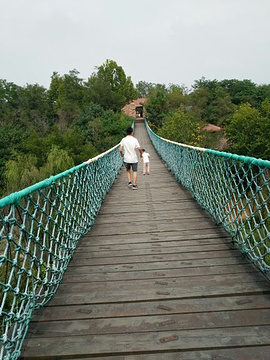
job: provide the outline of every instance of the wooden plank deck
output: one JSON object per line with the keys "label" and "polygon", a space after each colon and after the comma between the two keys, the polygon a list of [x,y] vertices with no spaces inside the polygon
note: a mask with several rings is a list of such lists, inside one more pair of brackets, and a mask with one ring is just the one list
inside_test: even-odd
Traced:
{"label": "wooden plank deck", "polygon": [[151,155],[151,176],[142,176],[140,163],[138,181],[139,191],[133,191],[127,187],[124,169],[107,197],[91,232],[82,238],[56,295],[49,305],[36,312],[23,347],[22,359],[85,359],[96,358],[100,360],[167,360],[214,359],[265,360],[270,358],[270,284],[254,266],[241,256],[240,251],[231,248],[231,239],[224,230],[216,226],[210,217],[174,179],[153,149],[143,124],[136,125],[136,137]]}

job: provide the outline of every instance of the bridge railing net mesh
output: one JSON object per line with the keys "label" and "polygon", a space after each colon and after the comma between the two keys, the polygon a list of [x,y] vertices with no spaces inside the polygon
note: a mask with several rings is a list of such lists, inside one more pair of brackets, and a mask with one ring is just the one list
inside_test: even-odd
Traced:
{"label": "bridge railing net mesh", "polygon": [[195,200],[211,214],[217,223],[223,226],[232,237],[234,244],[238,245],[243,253],[270,279],[270,260],[270,161],[247,157],[184,145],[172,142],[162,138],[155,134],[146,123],[147,131],[156,150],[168,167],[174,174],[177,181],[190,191]]}
{"label": "bridge railing net mesh", "polygon": [[89,164],[85,163],[49,179],[34,186],[36,189],[32,191],[31,187],[0,200],[0,261],[1,319],[0,338],[1,342],[0,359],[17,359],[24,338],[26,334],[33,310],[41,307],[53,297],[69,264],[80,237],[90,230],[106,194],[109,190],[116,178],[122,165],[122,159],[119,153],[119,146],[116,147],[94,159]]}

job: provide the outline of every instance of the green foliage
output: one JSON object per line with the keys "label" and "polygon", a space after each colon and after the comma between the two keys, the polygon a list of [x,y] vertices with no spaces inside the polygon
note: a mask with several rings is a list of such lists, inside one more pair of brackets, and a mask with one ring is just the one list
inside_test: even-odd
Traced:
{"label": "green foliage", "polygon": [[173,84],[171,84],[168,89],[167,102],[167,107],[170,109],[175,110],[179,108],[184,102],[184,95],[185,89],[183,89],[183,87]]}
{"label": "green foliage", "polygon": [[265,100],[262,103],[262,116],[263,116],[262,120],[259,125],[260,125],[260,131],[258,139],[257,137],[258,147],[259,151],[257,156],[262,158],[265,159],[270,159],[270,140],[269,142],[270,136],[270,98]]}
{"label": "green foliage", "polygon": [[123,106],[131,100],[137,97],[137,92],[132,83],[131,78],[126,76],[124,71],[122,67],[117,65],[115,61],[110,60],[106,60],[106,62],[102,65],[97,68],[97,72],[93,73],[86,84],[87,88],[86,94],[88,101],[91,101],[100,105],[106,110],[111,109],[114,111],[120,111]]}
{"label": "green foliage", "polygon": [[257,108],[262,109],[262,105],[265,101],[270,100],[270,85],[261,85],[257,87],[256,97],[257,99]]}
{"label": "green foliage", "polygon": [[69,155],[74,160],[75,166],[83,162],[96,155],[97,155],[97,151],[95,147],[92,142],[86,140],[86,136],[83,131],[80,131],[73,128],[69,128],[66,132],[59,136],[59,139],[61,139],[61,143],[59,144],[62,148],[66,150]]}
{"label": "green foliage", "polygon": [[151,92],[155,87],[156,85],[152,83],[149,83],[144,81],[140,81],[136,84],[136,88],[137,92],[139,98],[149,97],[149,96]]}
{"label": "green foliage", "polygon": [[187,144],[191,145],[196,146],[200,145],[202,131],[201,124],[197,121],[194,120],[190,113],[186,112],[182,109],[179,109],[170,113],[164,117],[163,124],[158,134],[162,137],[169,139],[173,141]]}
{"label": "green foliage", "polygon": [[233,151],[234,151],[238,154],[259,157],[261,156],[263,151],[262,144],[262,137],[264,136],[262,132],[265,126],[265,120],[257,109],[250,107],[252,106],[248,103],[242,104],[239,108],[234,114],[226,131],[228,139],[231,141]]}
{"label": "green foliage", "polygon": [[151,91],[151,95],[149,96],[148,100],[145,104],[147,115],[148,120],[157,128],[161,126],[164,116],[167,112],[168,110],[167,105],[168,91],[165,86],[166,85],[157,84],[155,88]]}
{"label": "green foliage", "polygon": [[20,97],[20,93],[21,87],[18,86],[13,83],[10,83],[5,80],[0,80],[0,125],[3,124],[10,123],[17,124],[19,119]]}
{"label": "green foliage", "polygon": [[234,104],[232,103],[230,95],[225,91],[217,80],[210,81],[203,78],[198,81],[196,81],[194,86],[194,90],[189,96],[188,102],[194,112],[200,119],[206,123],[210,123],[212,124],[221,126],[225,124],[229,116],[234,112],[235,108]]}
{"label": "green foliage", "polygon": [[58,122],[60,130],[66,129],[68,125],[78,117],[82,108],[84,103],[85,89],[82,79],[78,77],[79,73],[76,69],[69,71],[69,73],[64,75],[61,78],[58,73],[54,71],[51,81],[50,88],[48,94],[51,104],[53,107],[54,113]]}
{"label": "green foliage", "polygon": [[38,159],[38,167],[44,166],[47,161],[48,155],[54,145],[61,149],[65,150],[72,159],[75,165],[79,164],[93,156],[97,155],[97,151],[95,147],[91,142],[87,140],[86,132],[79,128],[68,128],[66,131],[60,132],[58,128],[54,127],[48,136],[41,138],[38,133],[32,132],[28,138],[24,141],[23,146],[23,152],[34,154]]}
{"label": "green foliage", "polygon": [[176,110],[185,104],[186,89],[182,86],[171,84],[167,87],[161,84],[157,84],[150,89],[148,100],[145,104],[147,115],[148,120],[154,125],[156,129],[162,126],[163,120],[168,112]]}
{"label": "green foliage", "polygon": [[[183,142],[194,143],[194,139],[190,137],[190,132],[188,126],[181,128],[183,125],[183,115],[178,115],[183,112],[189,115],[189,119],[192,119],[191,128],[193,124],[198,124],[198,129],[203,129],[204,125],[211,124],[220,126],[222,130],[216,134],[204,131],[198,136],[197,131],[193,132],[195,134],[195,143],[200,144],[200,146],[218,149],[228,146],[227,150],[241,154],[269,159],[270,158],[269,141],[270,85],[262,85],[258,86],[249,80],[225,80],[221,81],[213,80],[207,80],[203,77],[195,82],[190,93],[182,86],[172,85],[166,88],[164,85],[153,85],[145,106],[148,120],[151,122],[153,130],[172,140]],[[186,134],[178,135],[179,131],[186,131]]]}
{"label": "green foliage", "polygon": [[256,104],[257,90],[256,84],[247,79],[243,80],[239,80],[233,79],[231,80],[224,80],[220,82],[220,85],[228,92],[231,97],[232,102],[236,105],[239,105],[243,103],[251,103],[249,104],[254,105]]}
{"label": "green foliage", "polygon": [[89,121],[92,121],[97,118],[101,118],[105,112],[103,107],[101,105],[91,102],[90,102],[88,106],[81,112],[80,117],[75,120],[72,124],[72,128],[73,127],[82,131],[84,131]]}
{"label": "green foliage", "polygon": [[46,163],[42,167],[38,168],[37,165],[38,161],[36,156],[32,154],[14,154],[12,159],[7,161],[5,165],[5,172],[4,172],[6,184],[5,189],[7,194],[17,191],[19,189],[25,188],[39,181],[52,175],[55,175],[68,169],[74,166],[74,162],[73,158],[69,155],[67,151],[63,149],[61,149],[57,146],[53,145],[50,150],[48,154]]}
{"label": "green foliage", "polygon": [[84,129],[84,133],[87,141],[95,145],[98,153],[103,152],[118,143],[125,133],[126,128],[132,123],[133,119],[130,118],[122,114],[116,113],[111,110],[105,110],[99,105],[91,103],[87,109],[82,113],[80,117],[73,125],[76,129]]}
{"label": "green foliage", "polygon": [[17,126],[7,123],[0,126],[0,145],[1,143],[0,150],[0,197],[3,193],[3,190],[5,182],[4,172],[5,164],[7,161],[11,159],[13,153],[21,150],[21,144],[22,140],[27,138],[28,134],[23,127],[17,125]]}
{"label": "green foliage", "polygon": [[[17,190],[56,172],[65,170],[69,167],[80,163],[114,146],[125,134],[126,128],[133,120],[119,113],[125,104],[139,96],[149,98],[145,105],[146,114],[154,130],[173,140],[217,148],[220,141],[224,143],[223,132],[228,137],[230,146],[228,150],[248,155],[270,159],[269,137],[270,101],[270,85],[262,85],[258,86],[249,80],[241,80],[231,79],[222,81],[201,79],[196,81],[190,92],[185,87],[174,84],[168,86],[141,81],[134,87],[130,77],[126,75],[122,67],[112,60],[107,60],[85,81],[81,78],[77,70],[72,70],[62,76],[55,71],[52,75],[49,90],[37,84],[21,87],[5,80],[0,81],[0,196],[10,191]],[[223,131],[218,134],[199,133],[208,122],[223,127]]]}
{"label": "green foliage", "polygon": [[53,145],[48,155],[48,159],[46,164],[40,170],[42,178],[46,178],[52,175],[55,175],[64,171],[74,166],[74,161],[72,157],[70,156],[66,150],[62,149],[55,145]]}
{"label": "green foliage", "polygon": [[266,99],[262,102],[261,107],[261,111],[263,115],[264,116],[268,118],[270,118],[270,95],[269,93],[269,98]]}
{"label": "green foliage", "polygon": [[50,105],[48,99],[48,95],[47,90],[43,87],[36,84],[34,85],[29,85],[29,84],[20,90],[20,105],[19,109],[20,113],[20,123],[27,127],[28,129],[32,129],[39,132],[39,133],[44,134],[48,131],[51,120],[51,110]]}
{"label": "green foliage", "polygon": [[40,174],[36,166],[37,162],[37,159],[35,155],[27,154],[29,155],[23,154],[24,155],[18,154],[14,156],[14,159],[8,160],[5,165],[5,175],[6,187],[5,187],[7,194],[18,190],[19,189],[27,187],[40,180]]}
{"label": "green foliage", "polygon": [[102,64],[86,83],[80,76],[77,70],[72,70],[62,76],[55,71],[52,76],[49,90],[36,84],[22,87],[0,79],[0,196],[9,192],[16,191],[46,177],[79,164],[117,144],[125,132],[125,128],[131,124],[131,119],[119,113],[123,105],[137,97],[137,92],[133,85],[130,77],[126,75],[122,67],[117,65],[116,61],[108,60]]}

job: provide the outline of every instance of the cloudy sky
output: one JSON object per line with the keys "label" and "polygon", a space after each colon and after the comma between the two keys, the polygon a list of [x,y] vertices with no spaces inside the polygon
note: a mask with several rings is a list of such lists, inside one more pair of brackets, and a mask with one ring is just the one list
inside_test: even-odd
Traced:
{"label": "cloudy sky", "polygon": [[52,72],[57,71],[61,76],[73,69],[79,70],[81,78],[87,79],[106,59],[112,59],[122,66],[126,74],[131,77],[134,84],[141,80],[149,82],[183,84],[189,87],[203,76],[207,79],[250,79],[258,84],[270,84],[270,0],[109,0],[0,0],[0,78],[21,85],[37,83],[48,88]]}

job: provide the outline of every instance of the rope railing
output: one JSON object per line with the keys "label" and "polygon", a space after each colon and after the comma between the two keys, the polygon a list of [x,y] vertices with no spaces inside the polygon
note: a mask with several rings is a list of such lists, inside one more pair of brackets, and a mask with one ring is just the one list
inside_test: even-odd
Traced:
{"label": "rope railing", "polygon": [[27,332],[29,323],[34,309],[42,307],[53,297],[59,285],[76,248],[79,238],[90,230],[106,194],[114,182],[122,165],[122,159],[119,152],[119,144],[115,147],[100,155],[82,164],[6,197],[0,200],[0,287],[1,291],[0,306],[1,323],[0,332],[1,347],[0,352],[0,359],[17,359],[20,354],[21,346]]}
{"label": "rope railing", "polygon": [[177,143],[163,138],[154,133],[146,121],[146,127],[150,138],[157,152],[175,176],[177,181],[189,190],[198,203],[210,213],[216,222],[222,226],[232,237],[233,244],[239,246],[242,252],[270,279],[270,167],[270,161],[207,149]]}

